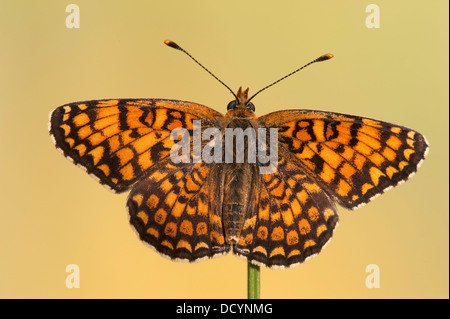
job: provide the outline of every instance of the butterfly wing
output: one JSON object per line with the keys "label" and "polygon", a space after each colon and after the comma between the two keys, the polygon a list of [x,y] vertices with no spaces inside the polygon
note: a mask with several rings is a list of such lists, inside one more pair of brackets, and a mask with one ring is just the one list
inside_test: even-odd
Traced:
{"label": "butterfly wing", "polygon": [[173,164],[170,159],[165,159],[159,168],[152,170],[146,178],[135,185],[130,193],[127,206],[129,210],[131,224],[135,227],[141,239],[153,247],[163,255],[171,259],[191,262],[224,254],[229,251],[230,247],[226,245],[223,231],[220,205],[216,205],[221,199],[220,185],[216,181],[216,173],[213,165],[202,162],[183,164]]}
{"label": "butterfly wing", "polygon": [[399,183],[408,179],[418,168],[427,153],[428,145],[424,136],[417,132],[405,127],[371,119],[336,113],[302,110],[289,110],[271,113],[257,119],[263,127],[278,127],[280,147],[285,149],[295,156],[294,162],[305,170],[328,194],[346,208],[354,209],[368,202],[373,198]]}
{"label": "butterfly wing", "polygon": [[201,120],[202,128],[213,126],[224,115],[205,106],[193,103],[173,100],[147,99],[116,99],[79,102],[67,104],[57,108],[50,115],[49,131],[57,148],[68,158],[98,179],[100,183],[117,192],[122,192],[126,190],[137,181],[147,174],[147,170],[157,163],[169,157],[171,148],[177,142],[170,138],[170,132],[176,128],[185,128],[191,132],[193,128],[193,120]]}
{"label": "butterfly wing", "polygon": [[338,216],[334,203],[330,198],[305,172],[301,167],[292,164],[289,154],[282,153],[279,157],[276,171],[271,174],[261,174],[259,184],[259,196],[254,200],[252,213],[246,216],[238,244],[233,247],[235,253],[254,263],[263,265],[273,268],[279,268],[292,267],[319,253],[331,237],[338,222]]}

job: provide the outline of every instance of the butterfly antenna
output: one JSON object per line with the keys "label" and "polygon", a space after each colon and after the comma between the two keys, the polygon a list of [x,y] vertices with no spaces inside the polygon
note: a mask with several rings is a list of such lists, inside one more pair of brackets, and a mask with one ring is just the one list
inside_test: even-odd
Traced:
{"label": "butterfly antenna", "polygon": [[188,56],[195,62],[212,76],[223,85],[232,93],[236,100],[237,102],[238,100],[238,99],[235,93],[223,82],[218,78],[211,72],[199,62],[192,56],[186,51],[174,42],[170,40],[165,40],[164,43],[168,46],[183,52],[184,53]]}
{"label": "butterfly antenna", "polygon": [[305,68],[314,63],[328,60],[334,57],[334,55],[329,53],[327,54],[325,54],[294,71],[276,81],[268,85],[257,92],[249,99],[248,98],[247,103],[252,99],[258,94],[272,86],[281,81],[287,78],[301,70]]}

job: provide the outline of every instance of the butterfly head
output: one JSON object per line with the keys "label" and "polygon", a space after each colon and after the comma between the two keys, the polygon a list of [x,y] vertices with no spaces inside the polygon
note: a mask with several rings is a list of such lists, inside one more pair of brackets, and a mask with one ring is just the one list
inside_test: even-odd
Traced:
{"label": "butterfly head", "polygon": [[228,111],[240,109],[242,110],[254,112],[255,108],[254,104],[248,101],[248,93],[249,89],[247,88],[244,92],[240,86],[236,96],[237,99],[232,101],[228,104],[227,109]]}

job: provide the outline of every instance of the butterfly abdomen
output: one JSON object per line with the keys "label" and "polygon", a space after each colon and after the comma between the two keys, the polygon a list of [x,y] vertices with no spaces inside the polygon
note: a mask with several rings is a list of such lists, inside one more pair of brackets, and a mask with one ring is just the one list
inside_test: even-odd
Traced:
{"label": "butterfly abdomen", "polygon": [[224,197],[222,207],[223,225],[225,232],[226,242],[231,245],[237,243],[242,229],[245,215],[249,201],[249,197],[252,180],[252,173],[251,166],[247,163],[238,163],[234,164],[225,164],[226,168],[224,171]]}

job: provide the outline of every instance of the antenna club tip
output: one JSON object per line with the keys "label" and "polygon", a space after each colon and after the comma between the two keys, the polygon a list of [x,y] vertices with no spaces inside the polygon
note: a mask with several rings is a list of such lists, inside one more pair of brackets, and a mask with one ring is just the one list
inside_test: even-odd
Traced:
{"label": "antenna club tip", "polygon": [[328,60],[334,57],[334,55],[330,53],[326,53],[328,54],[325,54],[316,59],[316,62],[319,62]]}
{"label": "antenna club tip", "polygon": [[175,49],[181,50],[181,47],[179,46],[174,42],[170,40],[165,40],[164,43],[165,44],[170,47],[174,48]]}

